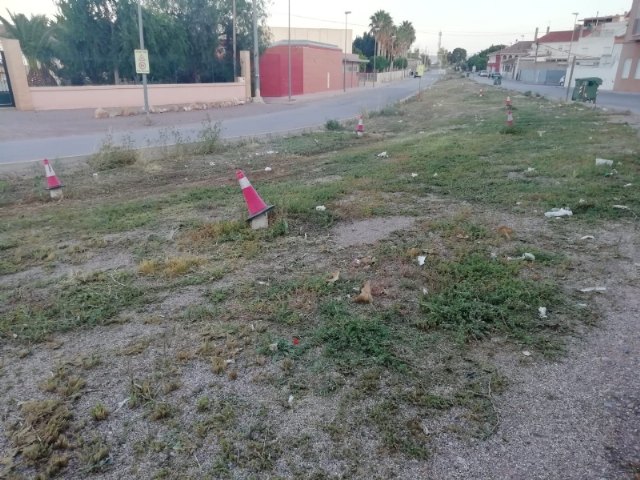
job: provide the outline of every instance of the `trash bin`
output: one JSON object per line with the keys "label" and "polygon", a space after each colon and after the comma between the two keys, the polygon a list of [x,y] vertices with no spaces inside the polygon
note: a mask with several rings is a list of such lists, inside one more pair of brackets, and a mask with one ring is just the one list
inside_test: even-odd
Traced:
{"label": "trash bin", "polygon": [[597,77],[590,77],[586,78],[575,79],[575,86],[572,95],[572,100],[575,101],[589,102],[596,103],[597,91],[598,87],[603,83],[602,79]]}
{"label": "trash bin", "polygon": [[500,74],[495,74],[493,84],[496,85],[501,85],[501,81],[502,77]]}

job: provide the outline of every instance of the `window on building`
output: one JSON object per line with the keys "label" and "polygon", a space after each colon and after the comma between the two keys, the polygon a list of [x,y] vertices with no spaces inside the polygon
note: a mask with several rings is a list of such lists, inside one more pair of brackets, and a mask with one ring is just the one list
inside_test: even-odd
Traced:
{"label": "window on building", "polygon": [[626,79],[628,79],[630,74],[632,59],[628,58],[624,60],[621,78]]}
{"label": "window on building", "polygon": [[640,59],[637,63],[634,78],[636,79],[640,79]]}

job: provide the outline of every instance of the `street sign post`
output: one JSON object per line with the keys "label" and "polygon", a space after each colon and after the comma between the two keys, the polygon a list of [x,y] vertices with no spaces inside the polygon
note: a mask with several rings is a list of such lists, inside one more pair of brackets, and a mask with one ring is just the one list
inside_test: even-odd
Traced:
{"label": "street sign post", "polygon": [[148,50],[144,49],[135,49],[134,52],[136,71],[137,74],[149,74],[150,70],[148,54]]}

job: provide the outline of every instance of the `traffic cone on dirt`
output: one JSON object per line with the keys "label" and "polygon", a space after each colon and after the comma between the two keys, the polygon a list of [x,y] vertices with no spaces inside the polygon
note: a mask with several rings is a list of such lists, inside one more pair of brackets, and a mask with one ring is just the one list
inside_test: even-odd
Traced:
{"label": "traffic cone on dirt", "polygon": [[364,133],[364,126],[363,119],[362,115],[360,115],[358,121],[357,127],[356,128],[356,132],[358,137],[362,137]]}
{"label": "traffic cone on dirt", "polygon": [[510,96],[507,96],[505,103],[505,104],[507,107],[511,107],[512,106],[512,102]]}
{"label": "traffic cone on dirt", "polygon": [[46,188],[50,193],[50,197],[53,199],[63,199],[63,194],[62,189],[63,185],[58,178],[50,164],[48,159],[44,159],[43,162],[45,169],[47,184]]}
{"label": "traffic cone on dirt", "polygon": [[268,212],[275,207],[273,206],[269,206],[264,202],[247,178],[242,170],[236,170],[236,176],[241,188],[249,213],[249,217],[247,220],[251,222],[252,229],[267,228],[268,226]]}
{"label": "traffic cone on dirt", "polygon": [[507,119],[506,123],[507,127],[512,127],[514,122],[513,121],[513,115],[511,110],[510,108],[507,112]]}

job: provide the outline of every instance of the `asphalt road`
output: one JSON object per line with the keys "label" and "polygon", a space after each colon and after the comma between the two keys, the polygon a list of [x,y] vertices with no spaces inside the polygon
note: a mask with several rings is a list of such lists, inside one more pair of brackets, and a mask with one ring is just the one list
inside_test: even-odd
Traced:
{"label": "asphalt road", "polygon": [[[603,108],[625,111],[630,111],[636,115],[640,115],[640,93],[622,93],[599,90],[596,103],[598,107]],[[564,101],[567,92],[566,87],[547,85],[530,84],[512,80],[503,79],[501,87],[505,89],[522,92],[529,91],[536,92],[546,97],[551,99]],[[493,80],[475,75],[472,78],[478,82],[488,85],[493,85]],[[572,86],[569,93],[569,100],[572,92]]]}
{"label": "asphalt road", "polygon": [[[135,148],[171,145],[187,139],[196,139],[203,128],[202,118],[209,113],[212,121],[221,121],[221,138],[228,139],[278,134],[319,127],[330,119],[342,120],[354,117],[364,111],[377,110],[417,93],[419,88],[426,89],[438,79],[438,74],[427,74],[421,79],[409,78],[388,84],[379,85],[375,88],[363,88],[333,95],[309,96],[295,98],[291,103],[281,99],[273,103],[261,105],[255,104],[198,113],[197,119],[194,112],[154,115],[150,116],[155,125],[143,126],[143,116],[96,120],[90,117],[92,112],[86,110],[76,113],[67,111],[51,112],[20,112],[4,109],[0,113],[0,165],[21,164],[44,159],[61,159],[89,155],[97,152],[107,135],[111,135],[115,145],[127,141]],[[166,124],[170,121],[174,123],[170,126]]]}

